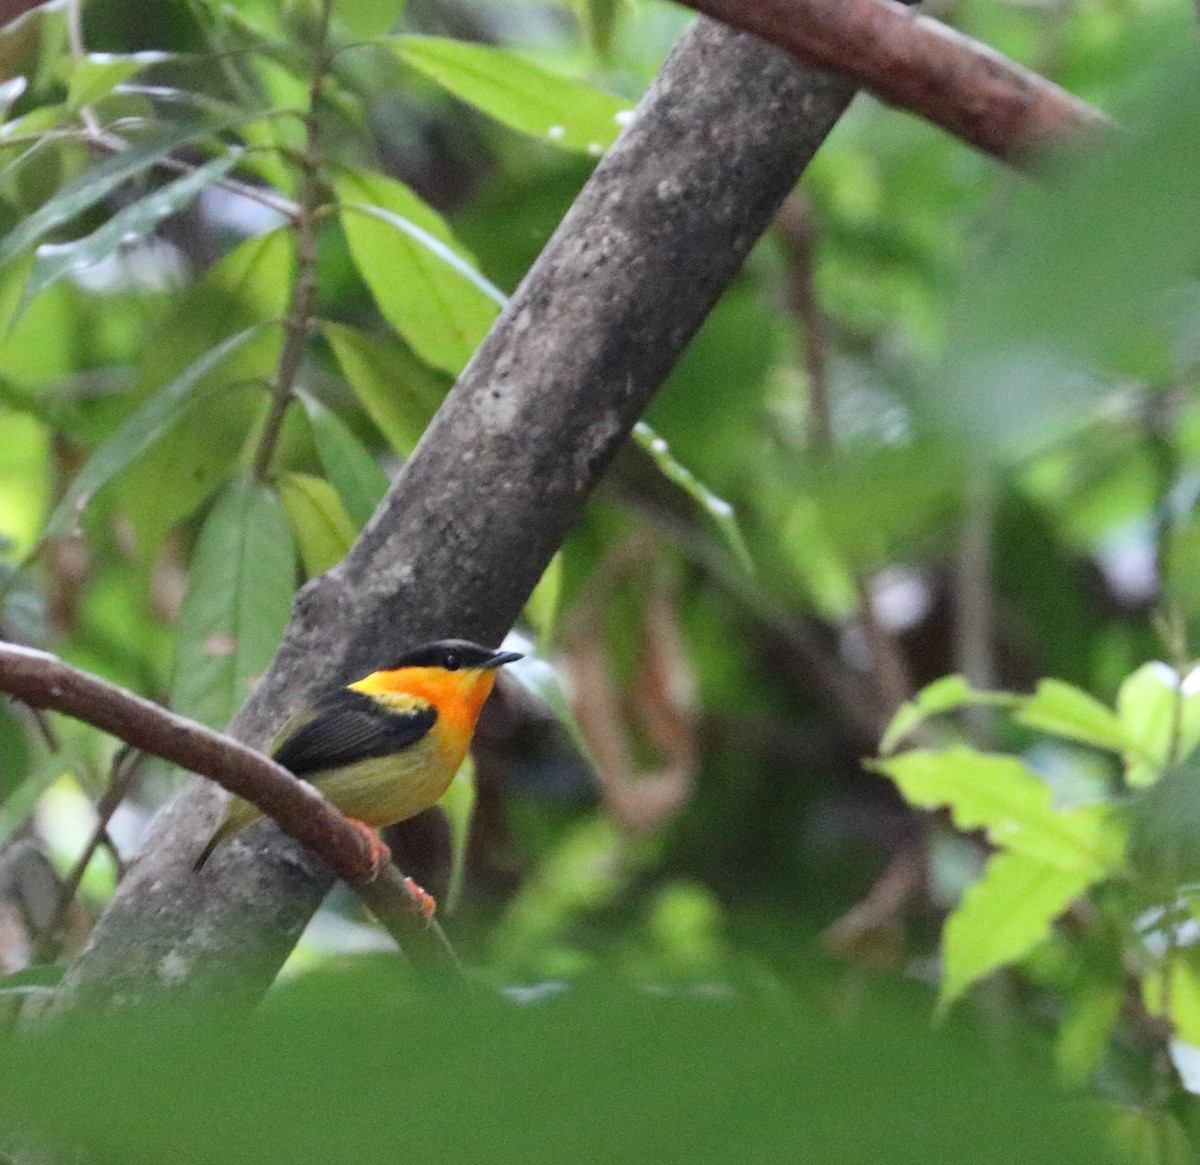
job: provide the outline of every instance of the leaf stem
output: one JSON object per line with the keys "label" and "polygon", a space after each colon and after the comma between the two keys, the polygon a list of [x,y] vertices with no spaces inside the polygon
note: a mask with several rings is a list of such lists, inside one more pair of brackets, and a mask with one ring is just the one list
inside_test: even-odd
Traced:
{"label": "leaf stem", "polygon": [[313,321],[317,289],[317,224],[321,215],[322,192],[318,108],[329,63],[328,34],[333,0],[322,0],[307,107],[302,119],[305,127],[305,147],[296,160],[300,170],[300,202],[293,220],[296,237],[297,269],[288,314],[284,322],[285,336],[272,384],[272,402],[255,455],[252,474],[261,481],[268,472],[306,348]]}

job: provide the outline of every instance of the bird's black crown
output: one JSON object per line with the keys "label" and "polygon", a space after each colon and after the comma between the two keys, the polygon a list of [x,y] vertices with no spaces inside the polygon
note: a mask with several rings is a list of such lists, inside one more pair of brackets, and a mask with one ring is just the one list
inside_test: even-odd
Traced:
{"label": "bird's black crown", "polygon": [[404,654],[392,665],[393,669],[413,667],[436,667],[451,671],[463,669],[480,669],[497,667],[520,658],[518,653],[498,651],[461,639],[445,639],[426,644]]}

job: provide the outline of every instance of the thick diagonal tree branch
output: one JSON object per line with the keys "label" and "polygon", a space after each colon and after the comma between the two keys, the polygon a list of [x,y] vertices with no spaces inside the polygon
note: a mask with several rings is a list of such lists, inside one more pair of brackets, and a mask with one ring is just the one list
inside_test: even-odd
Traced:
{"label": "thick diagonal tree branch", "polygon": [[[650,398],[854,94],[850,82],[798,64],[780,49],[702,19],[678,43],[622,136],[601,163],[434,419],[419,446],[344,562],[300,593],[280,652],[230,729],[237,738],[258,745],[321,688],[363,674],[419,641],[450,634],[496,643],[511,624],[580,509]],[[231,842],[211,878],[192,879],[189,864],[216,815],[211,789],[197,783],[172,803],[63,982],[66,1002],[127,1003],[176,988],[256,997],[270,982],[329,885],[329,873],[267,823]]]}
{"label": "thick diagonal tree branch", "polygon": [[893,0],[679,0],[683,4],[782,47],[800,59],[840,73],[889,104],[913,112],[983,150],[1017,166],[1027,166],[1045,148],[1111,125],[1105,114],[1046,79],[934,19]]}

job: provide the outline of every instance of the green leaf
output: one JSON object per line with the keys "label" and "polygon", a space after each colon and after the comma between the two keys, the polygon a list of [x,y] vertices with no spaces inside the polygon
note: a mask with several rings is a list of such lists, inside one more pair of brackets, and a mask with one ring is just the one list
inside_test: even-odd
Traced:
{"label": "green leaf", "polygon": [[1166,767],[1190,756],[1200,742],[1200,686],[1193,677],[1200,677],[1195,671],[1182,682],[1176,672],[1165,663],[1154,661],[1142,666],[1128,676],[1119,688],[1116,703],[1117,715],[1128,743],[1125,759],[1127,783],[1136,788],[1152,784]]}
{"label": "green leaf", "polygon": [[969,987],[995,969],[1021,959],[1049,935],[1051,925],[1097,877],[1095,868],[1087,864],[1071,866],[1043,860],[1024,852],[1001,852],[990,858],[980,880],[967,890],[959,906],[948,918],[943,933],[944,970],[939,997],[939,1010],[944,1010]]}
{"label": "green leaf", "polygon": [[131,177],[146,170],[183,145],[213,132],[217,125],[190,123],[150,137],[86,170],[59,189],[57,193],[0,241],[0,266],[94,205]]}
{"label": "green leaf", "polygon": [[275,492],[262,483],[243,476],[225,488],[204,523],[190,564],[187,590],[177,622],[177,645],[171,703],[174,709],[213,727],[224,727],[245,700],[255,680],[267,668],[287,626],[296,575],[295,551],[283,508]]}
{"label": "green leaf", "polygon": [[1120,720],[1109,708],[1081,689],[1058,679],[1044,679],[1039,682],[1034,696],[1020,705],[1014,719],[1026,726],[1098,748],[1120,752],[1129,747],[1129,740]]}
{"label": "green leaf", "polygon": [[1012,706],[1020,702],[1021,697],[1004,692],[986,692],[971,687],[963,676],[956,674],[942,677],[926,686],[897,710],[885,731],[879,746],[881,754],[889,754],[913,731],[928,718],[971,706]]}
{"label": "green leaf", "polygon": [[320,401],[309,393],[301,391],[299,395],[309,418],[318,457],[328,479],[336,491],[350,519],[359,530],[364,526],[385,494],[389,484],[388,479],[371,454],[348,427]]}
{"label": "green leaf", "polygon": [[562,599],[563,583],[562,553],[560,549],[553,557],[536,585],[525,606],[525,614],[536,631],[539,650],[547,646],[552,639]]}
{"label": "green leaf", "polygon": [[71,65],[68,86],[67,103],[70,109],[76,110],[89,105],[108,95],[116,87],[145,68],[171,60],[172,54],[156,51],[143,51],[130,54],[90,53],[78,58],[69,58]]}
{"label": "green leaf", "polygon": [[357,531],[333,487],[325,480],[308,474],[289,472],[278,475],[278,488],[298,544],[305,571],[311,578],[323,573],[342,559],[354,541]]}
{"label": "green leaf", "polygon": [[506,125],[548,143],[597,156],[610,146],[633,111],[628,101],[580,81],[568,79],[546,71],[505,50],[436,37],[403,36],[388,42],[405,62],[463,100]]}
{"label": "green leaf", "polygon": [[593,50],[601,60],[607,59],[611,51],[614,32],[617,20],[619,0],[572,0],[572,5],[587,34],[588,40]]}
{"label": "green leaf", "polygon": [[343,227],[354,262],[388,322],[423,360],[454,375],[460,372],[491,326],[504,297],[477,274],[475,265],[438,215],[402,184],[377,174],[349,173],[336,183]]}
{"label": "green leaf", "polygon": [[[328,966],[279,982],[262,1004],[236,1017],[204,1010],[82,1009],[67,1022],[40,1024],[34,1036],[6,1039],[0,1059],[0,1096],[35,1152],[21,1150],[19,1160],[214,1165],[253,1161],[314,1165],[351,1160],[543,1165],[547,1162],[654,1162],[661,1165],[739,1160],[765,1165],[799,1161],[816,1165],[1104,1165],[1174,1165],[1154,1156],[1117,1157],[1110,1138],[1114,1105],[1061,1097],[1037,1056],[1014,1054],[1009,1065],[973,1026],[937,1032],[874,985],[850,1008],[798,1004],[760,968],[750,985],[648,990],[598,975],[585,988],[545,983],[521,995],[481,989],[471,996],[443,981],[422,990],[394,959],[343,955]],[[594,848],[578,862],[588,883],[605,873]],[[402,1054],[384,1037],[399,1026],[407,1037]],[[480,1097],[464,1119],[463,1097]],[[1186,1113],[1187,1097],[1170,1106]]]}
{"label": "green leaf", "polygon": [[1055,1045],[1055,1058],[1062,1082],[1073,1089],[1085,1085],[1095,1073],[1102,1060],[1125,1003],[1125,984],[1118,979],[1110,981],[1089,980],[1071,992]]}
{"label": "green leaf", "polygon": [[193,389],[226,359],[267,325],[255,325],[231,337],[203,355],[127,418],[108,440],[95,450],[73,480],[47,523],[43,538],[60,536],[70,530],[96,491],[106,484],[183,416],[191,402]]}
{"label": "green leaf", "polygon": [[80,762],[79,747],[73,743],[68,743],[66,747],[40,761],[8,795],[0,808],[0,847],[6,845],[17,829],[26,823],[34,812],[43,793],[61,777],[72,774],[72,769]]}
{"label": "green leaf", "polygon": [[981,753],[963,746],[938,751],[915,750],[873,763],[875,768],[892,778],[910,804],[929,809],[948,807],[957,827],[964,830],[984,829],[992,843],[1066,870],[1086,870],[1092,879],[1114,870],[1122,858],[1121,839],[1108,806],[1089,806],[1061,810],[1053,809],[1050,786],[1014,756]]}
{"label": "green leaf", "polygon": [[1128,846],[1130,862],[1147,882],[1153,895],[1160,898],[1173,897],[1179,886],[1200,882],[1200,761],[1193,757],[1181,764],[1170,768],[1155,783],[1139,792],[1133,800]]}
{"label": "green leaf", "polygon": [[351,0],[337,5],[336,12],[337,19],[357,38],[368,39],[385,35],[394,25],[405,7],[406,0]]}
{"label": "green leaf", "polygon": [[445,815],[449,826],[451,842],[451,867],[449,887],[445,897],[445,911],[449,914],[454,914],[460,901],[465,879],[468,841],[477,797],[475,765],[472,757],[468,755],[438,803]]}
{"label": "green leaf", "polygon": [[732,505],[718,496],[698,479],[684,466],[672,457],[668,443],[646,424],[639,421],[634,425],[633,436],[638,445],[646,451],[666,478],[683,489],[696,501],[711,520],[740,565],[748,573],[753,575],[753,563],[743,537]]}
{"label": "green leaf", "polygon": [[1191,1044],[1200,1046],[1200,967],[1195,966],[1196,952],[1189,949],[1177,950],[1170,953],[1166,967],[1143,979],[1143,999],[1148,1013],[1152,1016],[1168,1014],[1176,1035]]}
{"label": "green leaf", "polygon": [[324,321],[321,327],[336,356],[344,374],[369,416],[395,451],[404,458],[410,454],[441,401],[448,386],[412,356],[408,349],[394,340],[375,336],[344,325]]}
{"label": "green leaf", "polygon": [[24,303],[69,274],[86,269],[106,258],[130,241],[147,235],[165,218],[179,211],[205,189],[221,179],[238,162],[240,151],[231,150],[195,170],[157,189],[113,215],[100,228],[83,238],[62,244],[44,244],[40,247],[24,293]]}
{"label": "green leaf", "polygon": [[[954,430],[954,438],[998,454],[1051,440],[1058,431],[1077,425],[1082,414],[1111,386],[1110,373],[1160,381],[1173,375],[1153,349],[1161,346],[1168,295],[1195,274],[1195,250],[1179,243],[1200,213],[1200,188],[1186,180],[1200,165],[1200,57],[1193,43],[1149,77],[1125,112],[1137,132],[1110,135],[1103,148],[1066,151],[1054,165],[1053,181],[1015,190],[995,237],[1001,241],[969,296],[960,297],[957,319],[949,330],[943,374],[921,379],[929,420]],[[1030,295],[1031,274],[1035,272],[1040,294]]]}

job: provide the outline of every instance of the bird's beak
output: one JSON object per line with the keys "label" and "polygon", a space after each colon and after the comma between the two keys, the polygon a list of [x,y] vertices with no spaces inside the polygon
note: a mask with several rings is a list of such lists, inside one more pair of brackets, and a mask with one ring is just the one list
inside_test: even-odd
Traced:
{"label": "bird's beak", "polygon": [[486,669],[495,669],[507,664],[523,658],[522,654],[509,651],[497,651],[492,656],[483,666]]}

